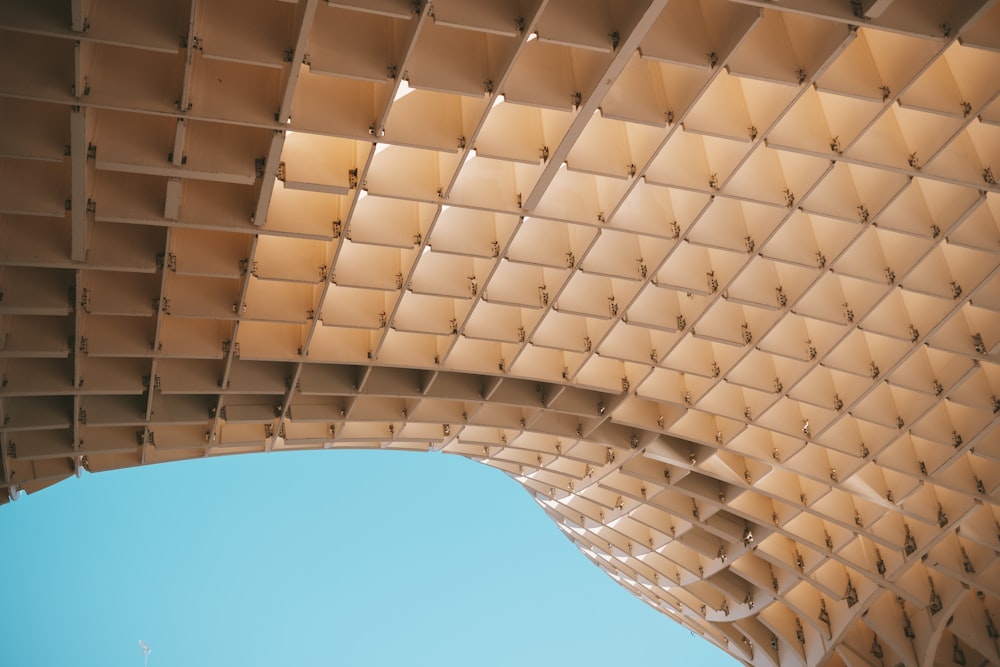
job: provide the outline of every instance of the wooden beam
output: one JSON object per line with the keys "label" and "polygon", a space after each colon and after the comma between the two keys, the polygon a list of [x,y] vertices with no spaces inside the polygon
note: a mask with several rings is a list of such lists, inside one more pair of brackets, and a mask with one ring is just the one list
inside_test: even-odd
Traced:
{"label": "wooden beam", "polygon": [[71,186],[71,259],[75,262],[85,262],[87,249],[87,214],[86,176],[88,153],[88,147],[86,135],[86,107],[74,107],[70,115]]}
{"label": "wooden beam", "polygon": [[85,0],[71,0],[71,29],[76,32],[83,32],[88,28],[85,4]]}
{"label": "wooden beam", "polygon": [[573,122],[566,132],[564,138],[551,154],[548,162],[530,194],[524,199],[523,206],[525,211],[531,211],[536,207],[556,176],[560,167],[566,159],[595,112],[599,110],[600,104],[622,72],[651,26],[657,20],[667,4],[667,0],[652,0],[636,18],[635,23],[622,32],[621,41],[612,60],[592,91],[584,91]]}
{"label": "wooden beam", "polygon": [[[302,63],[305,55],[317,6],[319,0],[307,0],[302,13],[295,47],[290,64],[281,105],[277,112],[276,121],[282,124],[289,122],[293,99]],[[252,219],[254,225],[262,227],[265,223],[273,191],[275,178],[280,163],[284,142],[285,130],[275,130],[264,164],[259,194]]]}
{"label": "wooden beam", "polygon": [[877,19],[892,5],[894,0],[874,0],[866,4],[870,5],[864,11],[865,17],[872,19]]}
{"label": "wooden beam", "polygon": [[177,220],[179,217],[179,211],[181,202],[182,188],[182,179],[175,177],[167,178],[164,217],[169,220]]}

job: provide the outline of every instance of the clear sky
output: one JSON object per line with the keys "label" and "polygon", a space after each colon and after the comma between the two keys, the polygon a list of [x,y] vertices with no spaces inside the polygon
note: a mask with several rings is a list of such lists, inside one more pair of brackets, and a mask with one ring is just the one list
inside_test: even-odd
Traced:
{"label": "clear sky", "polygon": [[583,665],[732,666],[738,663],[633,597],[580,554],[518,484],[494,469],[450,455],[375,451],[318,451],[218,458],[83,476],[0,507],[0,578],[0,666],[142,667],[141,639],[150,645],[149,667],[255,667],[401,665]]}

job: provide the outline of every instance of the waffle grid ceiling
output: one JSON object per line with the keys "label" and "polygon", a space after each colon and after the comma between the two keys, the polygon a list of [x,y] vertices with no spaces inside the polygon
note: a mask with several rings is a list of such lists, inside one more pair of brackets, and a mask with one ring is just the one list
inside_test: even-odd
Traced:
{"label": "waffle grid ceiling", "polygon": [[322,448],[432,449],[477,459],[516,478],[590,560],[647,603],[751,665],[983,665],[1000,663],[1000,450],[996,429],[1000,400],[1000,4],[993,0],[474,0],[162,0],[18,0],[0,4],[0,437],[4,498],[38,490],[84,469],[96,471],[233,453]]}

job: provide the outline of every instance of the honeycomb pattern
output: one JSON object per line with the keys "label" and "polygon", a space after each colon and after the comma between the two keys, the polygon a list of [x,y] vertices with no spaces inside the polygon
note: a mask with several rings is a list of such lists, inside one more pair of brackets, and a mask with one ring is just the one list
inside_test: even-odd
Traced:
{"label": "honeycomb pattern", "polygon": [[477,459],[516,478],[589,559],[641,599],[749,665],[983,665],[1000,663],[1000,443],[1000,4],[993,0],[298,0],[16,0],[0,5],[0,435],[4,499],[35,491],[77,473],[228,454],[315,448],[433,449]]}

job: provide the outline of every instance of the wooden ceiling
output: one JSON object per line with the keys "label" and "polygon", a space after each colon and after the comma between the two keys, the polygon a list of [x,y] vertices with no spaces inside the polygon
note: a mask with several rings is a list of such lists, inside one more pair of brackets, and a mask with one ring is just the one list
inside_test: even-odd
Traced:
{"label": "wooden ceiling", "polygon": [[319,448],[432,449],[479,459],[520,481],[584,554],[637,596],[750,665],[983,665],[1000,663],[1000,442],[1000,4],[992,0],[434,0],[161,0],[18,0],[0,4],[0,436],[4,500],[80,473],[224,454]]}

